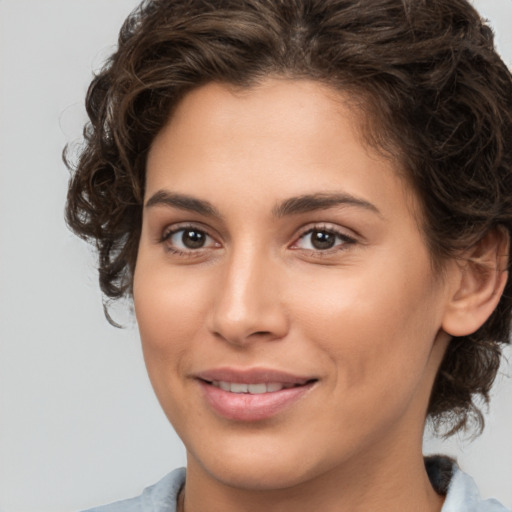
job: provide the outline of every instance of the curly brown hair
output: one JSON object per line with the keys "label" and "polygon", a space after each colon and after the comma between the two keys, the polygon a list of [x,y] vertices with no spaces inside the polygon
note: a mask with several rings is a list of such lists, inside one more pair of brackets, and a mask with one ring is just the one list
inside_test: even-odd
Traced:
{"label": "curly brown hair", "polygon": [[[191,90],[214,80],[246,88],[271,75],[318,80],[353,96],[368,120],[365,134],[367,141],[402,165],[423,206],[423,229],[435,264],[480,240],[489,230],[498,226],[512,234],[512,76],[494,49],[492,32],[467,0],[146,0],[129,16],[121,29],[118,48],[91,83],[85,102],[90,120],[84,132],[86,140],[70,182],[66,213],[69,226],[76,234],[96,244],[99,255],[99,278],[102,291],[109,300],[131,295],[141,226],[146,157],[151,144],[182,97]],[[496,310],[484,325],[472,335],[452,339],[435,383],[427,412],[437,426],[449,425],[447,436],[476,422],[481,429],[484,422],[475,398],[487,399],[499,366],[502,343],[509,343],[512,303],[512,284],[510,280]]]}

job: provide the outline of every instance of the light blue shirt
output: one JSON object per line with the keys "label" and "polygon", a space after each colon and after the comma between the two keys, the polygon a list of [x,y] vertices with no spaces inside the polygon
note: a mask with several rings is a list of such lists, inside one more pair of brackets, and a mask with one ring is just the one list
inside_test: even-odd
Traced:
{"label": "light blue shirt", "polygon": [[[176,512],[177,497],[185,481],[186,470],[182,468],[170,473],[154,485],[145,489],[139,497],[113,503],[109,505],[91,509],[85,512]],[[494,499],[482,500],[474,480],[468,475],[463,473],[455,464],[452,477],[449,483],[445,502],[441,512],[511,512]]]}

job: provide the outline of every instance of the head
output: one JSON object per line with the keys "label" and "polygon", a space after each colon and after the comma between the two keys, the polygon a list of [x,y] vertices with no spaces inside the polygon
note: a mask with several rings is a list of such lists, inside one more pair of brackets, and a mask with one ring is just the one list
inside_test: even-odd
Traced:
{"label": "head", "polygon": [[[488,239],[502,238],[502,272],[510,267],[507,244],[512,228],[512,77],[494,49],[492,32],[466,0],[374,0],[362,3],[345,0],[196,0],[157,1],[145,1],[127,20],[120,33],[118,49],[94,79],[86,96],[90,122],[85,131],[86,142],[70,184],[67,208],[68,223],[77,234],[95,243],[99,254],[100,285],[107,299],[131,296],[143,221],[148,157],[156,139],[186,98],[208,84],[224,84],[239,92],[257,90],[273,79],[313,83],[338,94],[346,107],[357,117],[357,133],[370,151],[389,162],[407,189],[412,191],[415,215],[433,270],[441,280],[449,261],[478,267],[482,273],[495,271],[472,249]],[[512,300],[510,280],[494,311],[472,333],[452,333],[434,383],[427,414],[451,433],[482,417],[474,399],[487,399],[500,362],[500,344],[509,342]]]}

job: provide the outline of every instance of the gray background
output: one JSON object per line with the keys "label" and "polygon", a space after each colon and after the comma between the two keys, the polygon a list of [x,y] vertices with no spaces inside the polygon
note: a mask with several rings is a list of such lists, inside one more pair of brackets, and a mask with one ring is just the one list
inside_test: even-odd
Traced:
{"label": "gray background", "polygon": [[[115,47],[117,32],[126,15],[138,3],[134,0],[0,0],[0,512],[69,511],[134,495],[174,467],[184,464],[184,451],[156,402],[145,374],[136,329],[129,315],[120,307],[116,315],[130,326],[122,331],[109,326],[104,320],[91,251],[67,231],[62,218],[67,176],[60,154],[64,144],[79,139],[84,120],[83,99],[92,73]],[[512,379],[499,378],[484,435],[471,444],[457,438],[445,444],[426,440],[426,452],[440,451],[458,456],[462,466],[476,478],[485,496],[495,495],[512,508]],[[499,47],[508,64],[512,66],[512,0],[479,0],[475,4],[492,22],[498,35]],[[502,373],[512,374],[512,365],[504,366]]]}

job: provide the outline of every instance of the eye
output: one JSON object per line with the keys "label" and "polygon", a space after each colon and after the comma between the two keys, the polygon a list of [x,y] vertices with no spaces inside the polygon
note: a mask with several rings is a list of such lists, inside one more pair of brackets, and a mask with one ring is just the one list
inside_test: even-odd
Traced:
{"label": "eye", "polygon": [[332,249],[340,248],[345,245],[355,243],[355,239],[344,234],[332,228],[315,227],[303,233],[295,243],[292,248],[302,249],[312,251],[328,251]]}
{"label": "eye", "polygon": [[193,226],[185,226],[171,229],[164,233],[161,241],[166,244],[167,249],[175,253],[181,254],[194,252],[203,249],[219,247],[220,245],[205,231]]}

